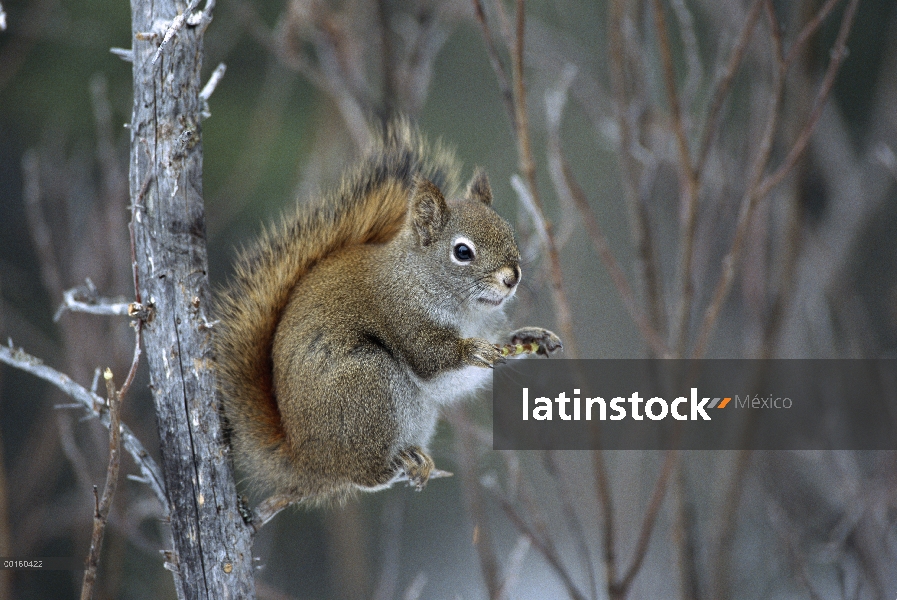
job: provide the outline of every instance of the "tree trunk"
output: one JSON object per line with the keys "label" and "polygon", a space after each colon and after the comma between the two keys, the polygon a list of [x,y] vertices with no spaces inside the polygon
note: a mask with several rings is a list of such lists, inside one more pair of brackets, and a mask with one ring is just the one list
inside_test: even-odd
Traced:
{"label": "tree trunk", "polygon": [[203,32],[211,16],[190,18],[166,44],[153,63],[165,33],[184,5],[171,0],[132,0],[134,104],[131,126],[130,195],[135,208],[133,222],[140,302],[152,307],[152,317],[144,327],[144,340],[160,433],[162,461],[174,547],[169,560],[179,599],[255,598],[251,554],[251,536],[237,509],[237,495],[219,420],[215,375],[211,359],[211,333],[206,319],[211,319],[202,188],[201,102],[199,98]]}

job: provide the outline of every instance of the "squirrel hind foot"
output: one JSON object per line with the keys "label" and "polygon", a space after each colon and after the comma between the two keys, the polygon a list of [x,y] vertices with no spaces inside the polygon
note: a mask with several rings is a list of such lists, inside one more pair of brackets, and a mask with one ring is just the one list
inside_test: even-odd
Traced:
{"label": "squirrel hind foot", "polygon": [[400,451],[393,461],[393,465],[396,469],[396,475],[406,474],[410,486],[412,486],[419,492],[426,486],[431,474],[435,469],[435,464],[431,457],[420,448],[416,446],[412,446]]}

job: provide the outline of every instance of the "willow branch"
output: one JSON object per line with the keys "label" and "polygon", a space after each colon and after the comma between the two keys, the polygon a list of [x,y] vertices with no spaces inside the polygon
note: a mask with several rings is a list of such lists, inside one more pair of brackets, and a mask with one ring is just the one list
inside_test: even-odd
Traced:
{"label": "willow branch", "polygon": [[637,541],[632,563],[623,576],[614,586],[624,598],[630,587],[640,569],[646,556],[656,521],[678,459],[678,450],[668,450],[657,482],[654,488]]}
{"label": "willow branch", "polygon": [[753,32],[760,16],[764,0],[755,0],[747,17],[726,65],[711,94],[712,99],[704,124],[704,128],[695,165],[695,169],[699,176],[703,172],[715,134],[719,126],[721,112],[726,99],[729,94],[735,76],[743,60]]}
{"label": "willow branch", "polygon": [[692,276],[692,265],[697,219],[696,220],[699,197],[699,181],[691,160],[689,145],[676,84],[675,70],[664,10],[659,0],[652,0],[653,12],[661,58],[664,79],[678,151],[680,184],[685,209],[680,227],[678,279],[682,286],[679,304],[672,334],[672,344],[676,351],[676,355],[681,357],[685,352],[688,325],[694,293],[694,284]]}
{"label": "willow branch", "polygon": [[[91,544],[82,585],[81,600],[88,600],[93,597],[93,588],[99,563],[105,529],[111,504],[117,487],[120,463],[121,436],[120,431],[121,421],[120,414],[121,404],[123,396],[115,391],[112,371],[107,368],[104,373],[104,377],[106,384],[110,423],[109,460],[106,482],[103,493],[96,505],[93,523],[93,530]],[[94,495],[96,496],[96,486],[94,486]]]}
{"label": "willow branch", "polygon": [[[45,365],[37,358],[26,353],[22,350],[14,348],[10,346],[0,346],[0,361],[36,376],[50,383],[75,400],[106,427],[110,427],[110,419],[109,412],[103,409],[105,403],[102,398],[71,380],[68,376]],[[147,483],[160,502],[163,512],[167,513],[167,503],[160,470],[155,462],[127,425],[121,424],[121,434],[124,449],[131,455],[141,472],[143,482]]]}
{"label": "willow branch", "polygon": [[744,241],[755,209],[760,200],[770,193],[788,174],[803,154],[816,127],[832,90],[836,77],[846,53],[846,41],[854,20],[859,0],[850,0],[844,13],[828,67],[814,102],[814,106],[803,128],[780,166],[771,174],[762,178],[770,154],[784,79],[784,69],[777,64],[775,89],[768,129],[765,135],[754,170],[754,175],[743,200],[731,248],[723,260],[722,274],[714,292],[713,298],[705,313],[692,356],[697,359],[703,357],[717,319],[733,283],[736,268],[742,253]]}
{"label": "willow branch", "polygon": [[588,600],[582,591],[578,588],[569,572],[563,564],[557,550],[551,542],[544,539],[528,524],[509,501],[494,490],[492,490],[502,509],[519,532],[527,537],[559,576],[569,595],[575,600]]}
{"label": "willow branch", "polygon": [[622,180],[629,216],[633,243],[636,249],[637,273],[640,279],[640,285],[646,297],[646,302],[653,329],[660,332],[665,329],[665,310],[661,288],[662,283],[655,254],[652,234],[646,210],[641,201],[639,192],[637,163],[632,151],[635,143],[635,136],[629,117],[629,95],[626,82],[627,70],[624,56],[626,42],[623,33],[626,5],[625,0],[611,0],[608,21],[608,29],[611,85],[615,103],[620,142],[620,165],[622,173]]}
{"label": "willow branch", "polygon": [[[509,115],[513,116],[515,114],[513,94],[505,66],[503,65],[495,43],[493,34],[489,26],[481,0],[473,0],[473,4],[476,17],[480,24],[490,63],[495,73],[502,100]],[[512,117],[511,122],[512,128],[516,136],[518,125],[516,119]]]}

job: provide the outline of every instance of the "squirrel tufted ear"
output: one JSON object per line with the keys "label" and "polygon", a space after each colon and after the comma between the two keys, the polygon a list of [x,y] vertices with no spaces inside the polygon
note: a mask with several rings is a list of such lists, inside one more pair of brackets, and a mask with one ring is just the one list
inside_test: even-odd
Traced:
{"label": "squirrel tufted ear", "polygon": [[477,168],[468,186],[467,194],[467,198],[481,201],[487,205],[491,205],[492,201],[492,192],[487,175],[481,168]]}
{"label": "squirrel tufted ear", "polygon": [[428,179],[419,178],[415,181],[415,186],[411,200],[410,215],[412,228],[416,234],[419,242],[423,246],[429,245],[443,229],[448,219],[448,207],[444,197],[438,187]]}

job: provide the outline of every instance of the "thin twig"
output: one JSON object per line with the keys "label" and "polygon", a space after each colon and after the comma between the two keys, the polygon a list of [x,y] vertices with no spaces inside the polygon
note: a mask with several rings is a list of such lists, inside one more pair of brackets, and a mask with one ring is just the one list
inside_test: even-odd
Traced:
{"label": "thin twig", "polygon": [[669,354],[666,343],[653,327],[639,305],[625,273],[611,250],[607,239],[582,188],[574,176],[563,151],[560,135],[560,124],[575,69],[571,64],[564,71],[557,88],[546,92],[545,97],[548,138],[548,161],[550,174],[557,194],[567,203],[575,206],[581,215],[586,232],[598,255],[605,267],[633,321],[639,329],[643,337],[657,355],[664,356]]}
{"label": "thin twig", "polygon": [[319,90],[329,93],[330,89],[324,75],[300,55],[289,51],[289,46],[279,41],[286,34],[283,30],[285,26],[281,23],[281,31],[277,33],[271,33],[259,15],[254,5],[248,2],[238,0],[234,5],[239,18],[245,23],[245,27],[248,32],[261,46],[265,48],[285,66],[302,75]]}
{"label": "thin twig", "polygon": [[682,39],[687,66],[687,73],[681,96],[685,110],[688,112],[694,100],[703,79],[704,70],[701,61],[699,48],[694,26],[694,19],[684,0],[671,0],[671,5],[678,21],[680,34]]}
{"label": "thin twig", "polygon": [[119,396],[123,398],[127,394],[134,379],[139,365],[139,361],[142,353],[142,332],[143,320],[138,320],[135,325],[135,347],[131,365],[125,380],[119,391]]}
{"label": "thin twig", "polygon": [[837,73],[846,54],[846,41],[854,19],[859,0],[850,0],[843,16],[827,70],[807,121],[783,162],[775,172],[761,179],[770,155],[779,105],[781,101],[784,72],[778,65],[775,71],[777,79],[774,85],[774,95],[768,127],[758,154],[758,159],[754,167],[754,175],[743,199],[731,247],[723,260],[722,274],[714,292],[713,298],[704,315],[692,356],[696,358],[703,357],[719,314],[731,288],[751,219],[758,202],[785,178],[803,154],[821,116],[823,109],[832,90]]}
{"label": "thin twig", "polygon": [[[93,597],[93,588],[99,563],[105,529],[111,504],[114,497],[117,486],[120,463],[121,437],[121,421],[120,412],[122,397],[121,393],[116,393],[111,370],[107,368],[104,373],[106,385],[110,423],[109,460],[106,482],[102,496],[96,506],[94,517],[91,544],[82,585],[81,600],[88,600]],[[96,496],[96,485],[93,492]]]}
{"label": "thin twig", "polygon": [[199,93],[199,98],[203,101],[207,102],[210,98],[214,91],[226,72],[226,63],[219,63],[210,76],[206,84]]}
{"label": "thin twig", "polygon": [[699,542],[695,528],[695,522],[694,509],[686,479],[684,465],[680,462],[674,487],[676,494],[678,557],[680,588],[680,597],[696,600],[702,600],[698,555]]}
{"label": "thin twig", "polygon": [[26,214],[31,233],[40,261],[40,271],[45,289],[51,297],[56,297],[63,288],[62,277],[54,250],[52,232],[46,221],[41,201],[42,195],[40,185],[40,154],[35,150],[28,150],[24,155],[22,161],[22,168],[24,183],[23,195],[25,200]]}
{"label": "thin twig", "polygon": [[814,102],[814,107],[807,121],[783,162],[776,171],[764,179],[756,193],[761,198],[765,196],[785,178],[803,154],[815,130],[834,85],[836,77],[843,61],[847,55],[846,41],[849,34],[858,8],[859,0],[851,0],[846,8],[831,56],[830,62]]}
{"label": "thin twig", "polygon": [[741,449],[737,456],[730,485],[723,504],[723,513],[719,530],[719,536],[713,557],[712,567],[710,571],[713,575],[713,592],[710,596],[715,599],[729,598],[730,567],[734,548],[734,542],[737,526],[738,509],[746,481],[746,475],[753,456],[753,451],[746,449]]}
{"label": "thin twig", "polygon": [[133,49],[129,49],[117,47],[111,47],[109,50],[111,54],[117,56],[124,61],[132,64],[134,60]]}
{"label": "thin twig", "polygon": [[570,574],[564,566],[556,549],[550,542],[542,539],[530,526],[516,510],[512,504],[497,491],[493,489],[494,496],[507,516],[520,533],[527,536],[534,546],[543,556],[560,578],[570,596],[575,600],[587,600],[581,590],[577,587]]}
{"label": "thin twig", "polygon": [[519,168],[527,184],[528,192],[526,199],[531,201],[529,210],[538,229],[542,244],[548,259],[551,288],[561,334],[565,341],[565,351],[572,359],[578,355],[571,312],[566,295],[559,255],[550,225],[545,218],[536,181],[536,171],[529,134],[529,128],[526,105],[526,90],[524,76],[525,0],[517,0],[516,11],[516,35],[510,48],[512,61],[511,86],[507,85],[507,74],[502,66],[480,1],[473,0],[476,14],[483,30],[483,37],[504,98],[510,93],[511,102],[504,101],[517,142]]}
{"label": "thin twig", "polygon": [[768,117],[751,171],[746,193],[742,198],[731,249],[724,257],[722,264],[722,272],[711,302],[705,311],[703,319],[692,354],[692,358],[703,358],[714,325],[734,279],[737,262],[741,255],[747,232],[755,210],[761,197],[754,193],[761,180],[770,159],[780,116],[780,106],[783,99],[785,80],[785,68],[782,62],[781,35],[770,0],[763,0],[762,4],[766,11],[770,28],[770,36],[774,49],[774,62],[772,72],[772,96],[767,113]]}
{"label": "thin twig", "polygon": [[518,144],[518,156],[519,168],[529,187],[535,205],[539,212],[543,210],[536,183],[536,169],[530,142],[526,101],[526,91],[524,73],[525,9],[525,0],[517,0],[516,7],[516,35],[513,47],[510,48],[512,59],[512,77],[514,108],[513,118],[517,125],[516,136]]}
{"label": "thin twig", "polygon": [[482,488],[476,468],[476,461],[474,453],[474,436],[470,422],[463,409],[460,408],[451,412],[451,419],[457,433],[456,447],[459,464],[464,473],[461,479],[464,502],[474,528],[473,541],[489,600],[502,600],[502,581],[499,562],[496,553]]}
{"label": "thin twig", "polygon": [[755,27],[760,15],[764,0],[755,0],[747,17],[726,65],[710,96],[712,100],[704,124],[704,128],[695,165],[695,170],[700,180],[707,160],[712,143],[720,122],[719,117],[739,67],[742,62]]}
{"label": "thin twig", "polygon": [[[507,72],[498,53],[493,36],[484,11],[481,0],[473,0],[475,14],[480,24],[490,63],[495,73],[501,96],[508,114],[512,116],[515,114],[513,96],[510,83],[508,79]],[[518,126],[516,119],[512,118],[511,123],[515,136]]]}
{"label": "thin twig", "polygon": [[802,29],[793,43],[784,61],[789,67],[797,58],[804,45],[816,32],[829,14],[841,0],[827,0],[814,16]]}
{"label": "thin twig", "polygon": [[615,104],[620,143],[620,165],[633,242],[636,249],[637,271],[654,331],[664,332],[665,326],[665,309],[663,300],[662,283],[654,249],[654,242],[646,210],[641,201],[638,182],[639,176],[637,162],[633,154],[635,136],[630,122],[629,113],[630,103],[626,80],[627,72],[625,57],[626,43],[624,34],[626,3],[622,0],[611,0],[608,21],[608,30],[611,84]]}
{"label": "thin twig", "polygon": [[756,354],[757,359],[768,359],[773,358],[774,343],[781,329],[784,319],[787,307],[797,282],[796,270],[798,261],[803,245],[803,204],[798,197],[794,196],[790,203],[787,220],[785,238],[784,257],[775,262],[782,265],[776,290],[763,328],[763,332],[759,350]]}
{"label": "thin twig", "polygon": [[612,495],[603,450],[595,450],[593,454],[593,467],[596,485],[598,506],[601,513],[603,525],[603,555],[605,566],[605,579],[607,583],[609,593],[613,592],[613,585],[618,579],[616,557],[615,524]]}
{"label": "thin twig", "polygon": [[200,115],[202,119],[206,119],[212,116],[209,104],[209,99],[220,81],[224,76],[226,69],[225,63],[219,63],[211,75],[208,81],[199,94],[199,99],[201,103],[201,108]]}
{"label": "thin twig", "polygon": [[[20,349],[16,349],[11,346],[0,346],[0,361],[36,376],[54,385],[64,393],[76,400],[93,416],[98,417],[101,423],[108,428],[110,424],[108,411],[100,410],[104,403],[103,399],[71,380],[68,376],[45,365],[37,358],[26,353]],[[121,424],[121,434],[124,448],[132,457],[140,470],[144,480],[150,487],[161,504],[163,512],[167,514],[168,506],[161,473],[155,462],[134,434],[126,425]]]}
{"label": "thin twig", "polygon": [[675,70],[664,10],[659,0],[652,0],[653,12],[661,58],[664,79],[678,151],[680,186],[685,208],[680,225],[679,255],[678,264],[679,268],[678,277],[681,287],[681,293],[676,317],[671,334],[671,345],[676,351],[676,356],[684,356],[687,339],[687,333],[694,293],[692,267],[697,221],[697,212],[699,200],[699,181],[693,166],[679,97],[676,86]]}
{"label": "thin twig", "polygon": [[669,482],[677,464],[678,454],[677,450],[672,449],[667,451],[660,475],[653,491],[638,538],[632,562],[622,578],[613,586],[619,593],[621,597],[625,597],[629,590],[645,559],[656,520],[663,502],[664,497],[669,486]]}
{"label": "thin twig", "polygon": [[651,347],[655,355],[665,357],[670,355],[670,351],[663,339],[650,322],[647,316],[642,310],[637,301],[625,273],[611,250],[607,239],[585,195],[584,191],[575,178],[569,165],[559,145],[553,152],[557,153],[563,185],[559,186],[569,193],[583,220],[583,224],[587,234],[613,282],[623,303],[644,339]]}
{"label": "thin twig", "polygon": [[549,225],[546,222],[543,214],[539,211],[535,200],[530,191],[530,189],[519,175],[515,174],[511,176],[510,182],[512,187],[517,194],[519,202],[529,216],[533,224],[536,233],[543,248],[547,248],[550,243],[550,236],[548,230]]}
{"label": "thin twig", "polygon": [[509,598],[511,590],[515,587],[519,579],[522,569],[524,561],[532,545],[530,539],[524,535],[520,535],[517,542],[511,552],[508,559],[508,565],[505,572],[506,574],[499,593],[499,598]]}
{"label": "thin twig", "polygon": [[549,264],[551,287],[559,326],[565,342],[565,352],[570,357],[575,359],[578,355],[571,310],[567,300],[559,254],[555,243],[550,224],[546,221],[536,182],[536,169],[529,134],[529,126],[526,105],[526,91],[524,75],[525,1],[517,0],[516,13],[516,36],[512,50],[512,74],[514,111],[510,118],[517,123],[516,133],[519,167],[526,181],[539,221],[544,224],[545,237],[543,241]]}
{"label": "thin twig", "polygon": [[[800,540],[800,535],[790,523],[785,511],[775,500],[767,499],[766,504],[766,510],[771,527],[785,548],[791,566],[795,571],[794,576],[805,588],[809,595],[811,600],[824,600],[812,583],[806,568],[808,561],[805,553],[794,540]],[[885,596],[882,593],[879,597]]]}
{"label": "thin twig", "polygon": [[52,318],[56,323],[66,311],[87,313],[96,315],[129,316],[130,303],[122,300],[100,297],[95,286],[91,280],[87,279],[84,285],[64,291],[63,301]]}
{"label": "thin twig", "polygon": [[546,450],[543,455],[546,471],[554,479],[556,491],[561,504],[562,513],[582,564],[588,576],[589,586],[593,600],[597,600],[597,583],[590,550],[584,534],[585,528],[576,510],[575,497],[553,450]]}

